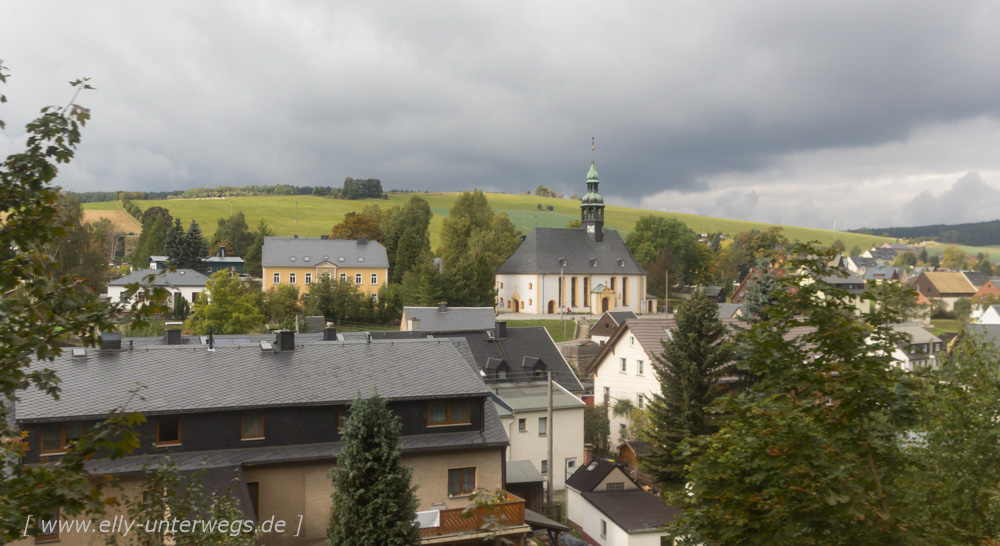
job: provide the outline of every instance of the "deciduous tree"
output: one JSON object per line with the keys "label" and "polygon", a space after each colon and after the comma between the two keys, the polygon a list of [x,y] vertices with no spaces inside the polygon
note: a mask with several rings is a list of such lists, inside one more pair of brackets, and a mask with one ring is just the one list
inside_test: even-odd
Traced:
{"label": "deciduous tree", "polygon": [[[60,164],[71,162],[81,138],[81,129],[90,118],[89,110],[76,104],[74,99],[65,108],[46,107],[38,118],[27,124],[23,151],[12,154],[0,163],[0,212],[5,216],[0,233],[0,312],[3,324],[0,330],[0,477],[0,542],[8,543],[23,536],[27,514],[51,514],[59,510],[63,517],[103,513],[107,496],[102,480],[93,480],[85,465],[93,456],[120,456],[138,445],[138,435],[127,428],[142,417],[114,412],[109,420],[88,428],[87,435],[70,446],[57,464],[25,465],[21,463],[24,448],[22,432],[12,427],[12,401],[20,389],[35,389],[56,397],[60,391],[59,378],[44,364],[61,353],[60,342],[67,336],[77,336],[88,347],[98,344],[98,331],[114,329],[115,308],[86,296],[80,279],[56,274],[58,265],[46,249],[67,234],[67,219],[58,213],[58,188],[52,185]],[[0,61],[0,84],[5,83],[8,73]],[[77,89],[89,88],[84,79],[72,83]],[[27,531],[33,535],[38,532],[34,526]],[[7,101],[0,92],[0,103]],[[17,289],[18,297],[9,296]]]}
{"label": "deciduous tree", "polygon": [[222,270],[212,275],[206,285],[207,297],[204,293],[194,300],[192,317],[187,321],[187,325],[195,334],[204,335],[211,329],[214,334],[244,334],[257,332],[263,329],[264,317],[258,302],[260,290],[253,290],[245,286],[238,277],[232,276],[228,271]]}
{"label": "deciduous tree", "polygon": [[889,326],[898,318],[889,308],[878,308],[856,321],[852,294],[821,279],[838,272],[827,265],[830,255],[814,247],[800,246],[793,253],[818,259],[793,259],[790,271],[802,271],[779,280],[785,289],[777,291],[778,303],[769,309],[770,319],[754,325],[739,339],[749,346],[744,364],[761,378],[748,393],[720,399],[719,409],[729,414],[726,424],[715,434],[685,445],[683,453],[694,457],[687,469],[690,493],[676,496],[684,509],[672,530],[694,544],[898,544],[935,543],[934,530],[914,511],[902,489],[902,477],[913,462],[904,448],[903,439],[916,423],[915,396],[921,385],[917,378],[890,365],[890,355],[903,338]]}
{"label": "deciduous tree", "polygon": [[331,238],[338,239],[357,239],[363,237],[375,241],[382,241],[383,236],[377,219],[373,217],[359,214],[352,212],[348,212],[342,222],[333,226],[331,234]]}
{"label": "deciduous tree", "polygon": [[941,266],[949,269],[958,270],[964,269],[965,265],[965,254],[957,245],[949,245],[944,251],[941,260]]}

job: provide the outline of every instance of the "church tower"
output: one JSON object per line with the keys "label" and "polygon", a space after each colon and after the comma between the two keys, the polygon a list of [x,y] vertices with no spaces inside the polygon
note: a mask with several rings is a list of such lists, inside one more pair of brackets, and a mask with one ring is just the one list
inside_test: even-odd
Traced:
{"label": "church tower", "polygon": [[603,242],[604,211],[604,204],[603,199],[598,192],[598,174],[596,170],[593,158],[587,178],[587,193],[582,197],[581,212],[581,226],[595,242]]}

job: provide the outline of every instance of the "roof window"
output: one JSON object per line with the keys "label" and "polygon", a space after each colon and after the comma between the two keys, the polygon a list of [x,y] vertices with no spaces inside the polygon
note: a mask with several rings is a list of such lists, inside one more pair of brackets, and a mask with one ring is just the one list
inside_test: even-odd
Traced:
{"label": "roof window", "polygon": [[293,262],[297,261],[295,256],[291,256],[293,257],[290,257],[290,261]]}

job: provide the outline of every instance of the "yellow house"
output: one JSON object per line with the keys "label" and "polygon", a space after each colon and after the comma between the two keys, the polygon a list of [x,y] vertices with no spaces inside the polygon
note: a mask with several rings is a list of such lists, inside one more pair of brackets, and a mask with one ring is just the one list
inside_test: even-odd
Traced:
{"label": "yellow house", "polygon": [[263,287],[265,291],[276,285],[289,284],[298,287],[301,295],[308,291],[309,285],[324,277],[351,281],[365,294],[376,295],[380,287],[387,282],[389,265],[386,249],[380,243],[362,238],[351,240],[320,238],[302,238],[296,237],[265,237],[262,253]]}

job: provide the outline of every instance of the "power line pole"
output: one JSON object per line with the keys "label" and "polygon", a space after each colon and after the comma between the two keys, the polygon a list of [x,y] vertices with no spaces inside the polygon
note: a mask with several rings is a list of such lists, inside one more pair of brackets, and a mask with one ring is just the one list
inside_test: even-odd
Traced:
{"label": "power line pole", "polygon": [[548,455],[548,466],[547,489],[546,497],[547,501],[547,505],[551,508],[553,504],[554,473],[555,471],[554,464],[553,441],[554,430],[553,421],[553,387],[552,370],[548,370],[547,394],[548,402],[547,425]]}

